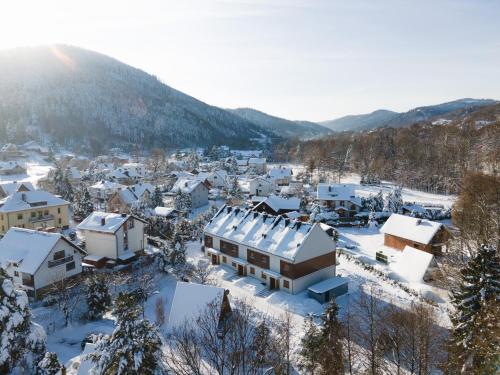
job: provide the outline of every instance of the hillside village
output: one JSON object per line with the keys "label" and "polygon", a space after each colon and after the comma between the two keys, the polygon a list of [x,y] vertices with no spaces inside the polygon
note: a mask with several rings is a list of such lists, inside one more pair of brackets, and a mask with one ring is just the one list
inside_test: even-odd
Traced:
{"label": "hillside village", "polygon": [[[0,178],[0,258],[4,295],[27,295],[33,323],[49,354],[33,351],[32,356],[62,366],[67,374],[88,374],[111,349],[110,337],[124,326],[127,314],[136,320],[142,313],[141,328],[159,333],[155,348],[166,356],[166,368],[183,368],[188,373],[225,373],[223,359],[212,359],[213,351],[243,328],[234,324],[234,319],[245,319],[258,327],[267,323],[269,352],[250,364],[232,363],[246,373],[303,373],[307,336],[314,325],[320,324],[335,300],[342,320],[355,319],[362,327],[372,316],[366,304],[369,299],[379,311],[400,308],[426,313],[433,328],[431,340],[436,347],[443,347],[450,322],[451,302],[448,268],[457,229],[450,219],[457,196],[423,193],[383,181],[347,174],[339,182],[335,174],[319,174],[303,165],[272,162],[264,150],[235,150],[225,146],[179,150],[169,154],[159,149],[143,155],[112,149],[109,154],[90,158],[52,150],[31,142],[22,145],[6,144],[0,151],[3,169]],[[370,356],[366,336],[360,332],[348,342],[356,356],[346,359],[351,367],[361,369],[357,361]],[[206,346],[195,364],[185,351],[186,335],[193,335],[193,340],[207,340],[215,333],[215,347]],[[426,369],[436,368],[447,354],[430,346],[425,349]],[[397,366],[392,349],[380,354],[389,366]],[[350,316],[353,309],[364,310],[355,316]],[[230,357],[232,348],[222,355]]]}

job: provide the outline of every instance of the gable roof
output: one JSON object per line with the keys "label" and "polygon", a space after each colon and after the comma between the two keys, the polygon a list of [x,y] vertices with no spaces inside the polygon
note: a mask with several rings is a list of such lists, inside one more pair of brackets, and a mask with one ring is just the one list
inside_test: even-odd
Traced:
{"label": "gable roof", "polygon": [[10,195],[16,192],[23,186],[28,190],[32,191],[35,190],[31,182],[12,182],[8,183],[0,183],[0,190],[4,191],[6,195]]}
{"label": "gable roof", "polygon": [[393,213],[380,229],[380,232],[391,235],[403,238],[423,244],[429,244],[435,235],[443,226],[441,223],[431,221]]}
{"label": "gable roof", "polygon": [[180,325],[187,321],[194,320],[201,314],[208,304],[218,300],[221,304],[225,290],[222,288],[214,286],[182,282],[177,282],[175,291],[171,306],[168,322],[169,329]]}
{"label": "gable roof", "polygon": [[274,216],[249,210],[240,209],[227,206],[223,206],[219,211],[209,222],[205,228],[206,233],[218,236],[256,249],[262,252],[267,253],[291,260],[293,261],[298,253],[302,250],[302,245],[307,238],[313,227],[317,225],[284,218],[281,216]]}
{"label": "gable roof", "polygon": [[125,188],[125,185],[124,185],[114,182],[106,180],[102,180],[104,181],[100,181],[89,187],[95,189],[110,190],[115,189],[117,190],[121,188]]}
{"label": "gable roof", "polygon": [[179,178],[175,183],[170,191],[175,193],[181,190],[181,192],[186,193],[190,193],[196,189],[200,184],[204,186],[208,191],[208,187],[203,183],[203,181],[197,179],[183,178]]}
{"label": "gable roof", "polygon": [[279,212],[280,210],[297,211],[300,209],[300,199],[295,197],[288,198],[276,196],[277,195],[271,195],[257,205],[255,209],[261,205],[266,204],[275,212]]}
{"label": "gable roof", "polygon": [[[80,223],[77,227],[78,230],[84,230],[101,232],[110,233],[114,233],[128,220],[131,215],[95,211]],[[104,219],[104,226],[103,224]]]}
{"label": "gable roof", "polygon": [[293,175],[292,170],[291,168],[283,167],[273,167],[275,168],[271,168],[268,172],[268,176],[274,179],[278,179],[286,177],[290,177]]}
{"label": "gable roof", "polygon": [[30,209],[36,207],[58,206],[68,204],[70,203],[48,192],[40,190],[33,190],[35,191],[16,192],[0,201],[0,212],[10,212]]}
{"label": "gable roof", "polygon": [[434,256],[430,253],[420,250],[414,248],[406,245],[401,254],[400,254],[397,262],[393,263],[395,272],[407,281],[416,282],[422,281],[428,268],[429,268],[434,260]]}
{"label": "gable roof", "polygon": [[323,201],[347,201],[362,207],[362,202],[361,197],[357,197],[355,191],[356,185],[350,184],[334,184],[320,183],[317,187],[317,199]]}
{"label": "gable roof", "polygon": [[129,188],[138,198],[142,197],[145,192],[148,191],[149,193],[153,193],[154,192],[154,188],[152,184],[140,182],[134,185],[129,187]]}
{"label": "gable roof", "polygon": [[5,264],[11,262],[17,262],[19,271],[33,275],[47,257],[58,241],[62,240],[66,242],[84,255],[88,254],[86,252],[74,244],[59,233],[50,233],[27,229],[12,227],[0,241],[0,264]]}

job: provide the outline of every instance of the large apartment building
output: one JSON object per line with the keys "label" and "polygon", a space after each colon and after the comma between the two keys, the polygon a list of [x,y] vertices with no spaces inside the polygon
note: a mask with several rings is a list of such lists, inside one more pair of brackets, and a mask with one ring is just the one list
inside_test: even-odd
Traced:
{"label": "large apartment building", "polygon": [[251,276],[266,284],[269,289],[279,289],[295,294],[304,290],[311,285],[328,278],[335,276],[335,268],[336,258],[335,254],[336,244],[332,236],[333,232],[321,224],[311,224],[287,219],[281,216],[272,216],[267,214],[228,206],[223,206],[206,226],[204,232],[204,251],[214,264],[224,264],[233,268],[240,276]]}
{"label": "large apartment building", "polygon": [[70,203],[45,191],[37,190],[32,191],[18,191],[5,198],[0,200],[0,234],[4,234],[12,227],[16,227],[30,229],[35,229],[53,227],[64,229],[68,228],[69,224],[69,205]]}

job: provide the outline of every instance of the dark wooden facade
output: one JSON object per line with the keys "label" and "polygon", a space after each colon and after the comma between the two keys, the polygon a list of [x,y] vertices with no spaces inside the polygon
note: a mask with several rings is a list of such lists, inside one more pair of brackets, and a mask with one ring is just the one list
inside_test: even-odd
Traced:
{"label": "dark wooden facade", "polygon": [[280,274],[285,277],[292,279],[297,279],[325,268],[335,265],[336,261],[336,252],[332,252],[308,260],[300,263],[295,264],[281,260],[280,263]]}
{"label": "dark wooden facade", "polygon": [[247,249],[247,262],[263,269],[269,269],[270,267],[270,260],[269,256],[249,249]]}
{"label": "dark wooden facade", "polygon": [[220,251],[223,253],[228,255],[232,257],[239,257],[238,249],[238,245],[227,242],[223,240],[220,240]]}
{"label": "dark wooden facade", "polygon": [[396,236],[389,234],[384,234],[384,245],[390,247],[400,250],[403,250],[407,246],[408,246],[424,251],[434,254],[440,254],[442,251],[442,244],[448,241],[450,237],[449,231],[443,227],[439,230],[428,244],[421,243],[404,238]]}

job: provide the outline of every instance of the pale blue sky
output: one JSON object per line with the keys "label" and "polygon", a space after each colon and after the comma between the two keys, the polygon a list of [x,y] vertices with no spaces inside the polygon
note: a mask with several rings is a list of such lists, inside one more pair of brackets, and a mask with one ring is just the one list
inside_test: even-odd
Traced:
{"label": "pale blue sky", "polygon": [[166,83],[207,103],[224,107],[251,107],[276,115],[292,119],[325,120],[348,114],[364,113],[381,108],[403,111],[418,106],[467,97],[500,99],[500,1],[359,1],[271,0],[267,1],[155,0],[129,1],[119,0],[46,0],[42,1],[10,0],[0,5],[0,48],[57,43],[66,43],[102,52],[158,76]]}

